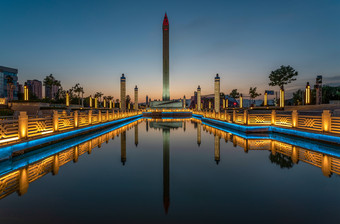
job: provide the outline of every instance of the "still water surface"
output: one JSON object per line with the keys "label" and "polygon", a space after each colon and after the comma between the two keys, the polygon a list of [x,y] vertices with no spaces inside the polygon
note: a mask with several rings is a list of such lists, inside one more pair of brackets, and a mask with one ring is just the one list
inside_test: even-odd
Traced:
{"label": "still water surface", "polygon": [[[340,219],[340,162],[339,158],[298,146],[275,140],[270,136],[243,136],[209,127],[194,119],[176,120],[144,120],[140,119],[120,128],[94,133],[91,140],[75,139],[20,156],[5,164],[0,164],[2,175],[0,179],[0,223],[229,223],[255,222],[276,223],[337,223]],[[325,146],[325,150],[336,151],[336,147]]]}

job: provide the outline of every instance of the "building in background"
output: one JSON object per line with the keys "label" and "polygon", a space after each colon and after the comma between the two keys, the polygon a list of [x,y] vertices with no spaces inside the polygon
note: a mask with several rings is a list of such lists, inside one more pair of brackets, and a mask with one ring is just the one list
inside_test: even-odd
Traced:
{"label": "building in background", "polygon": [[17,85],[18,79],[17,75],[18,73],[18,69],[11,68],[2,66],[0,66],[0,97],[2,98],[6,98],[10,100],[17,100],[18,98],[18,89]]}
{"label": "building in background", "polygon": [[59,87],[55,85],[51,85],[53,86],[45,86],[45,98],[54,99],[55,99],[59,89]]}
{"label": "building in background", "polygon": [[42,82],[38,80],[34,79],[36,80],[27,80],[27,84],[30,95],[31,94],[37,98],[38,99],[42,99]]}

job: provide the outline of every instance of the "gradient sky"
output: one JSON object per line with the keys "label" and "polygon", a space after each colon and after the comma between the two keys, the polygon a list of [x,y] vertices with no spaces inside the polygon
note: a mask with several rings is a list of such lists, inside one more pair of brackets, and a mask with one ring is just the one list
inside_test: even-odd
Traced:
{"label": "gradient sky", "polygon": [[265,1],[242,0],[238,1],[158,1],[97,1],[51,0],[32,1],[2,0],[0,4],[1,14],[0,65],[19,69],[19,80],[22,84],[27,79],[42,79],[52,72],[66,90],[78,82],[85,87],[85,96],[99,91],[119,98],[119,78],[123,72],[127,76],[127,94],[133,95],[133,87],[138,84],[140,100],[144,100],[147,93],[153,99],[160,99],[162,94],[162,22],[165,10],[168,14],[170,26],[170,98],[178,98],[192,95],[199,84],[203,94],[213,93],[213,82],[215,74],[219,73],[221,77],[221,92],[229,93],[234,87],[248,96],[249,86],[257,86],[262,93],[266,89],[278,90],[278,87],[269,87],[268,73],[282,65],[290,65],[299,72],[298,80],[292,85],[288,85],[286,89],[290,91],[303,86],[308,80],[314,85],[316,75],[323,75],[325,84],[340,85],[340,0],[303,1],[295,0],[277,1],[273,0]]}

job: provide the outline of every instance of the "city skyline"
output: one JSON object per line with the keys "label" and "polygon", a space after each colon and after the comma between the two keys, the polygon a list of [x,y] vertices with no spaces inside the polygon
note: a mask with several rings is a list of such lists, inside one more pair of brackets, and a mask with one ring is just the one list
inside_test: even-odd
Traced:
{"label": "city skyline", "polygon": [[[217,72],[221,78],[221,92],[228,94],[234,87],[247,96],[249,88],[256,86],[261,93],[266,89],[279,89],[268,86],[269,81],[268,76],[270,72],[282,65],[292,65],[299,73],[298,80],[285,88],[288,93],[295,89],[303,88],[308,80],[313,85],[317,75],[323,75],[325,84],[340,85],[340,78],[338,62],[340,58],[340,16],[337,12],[340,7],[340,3],[335,1],[311,2],[307,1],[287,2],[283,5],[270,1],[259,4],[244,1],[240,3],[228,3],[217,1],[204,8],[202,1],[194,4],[176,2],[165,4],[150,1],[144,4],[146,9],[141,9],[141,3],[128,4],[116,2],[112,3],[104,1],[97,3],[86,1],[81,4],[77,1],[48,3],[37,1],[33,3],[5,1],[0,4],[4,11],[5,20],[0,23],[7,31],[1,44],[4,54],[0,57],[2,65],[19,69],[19,81],[22,85],[26,80],[42,80],[52,72],[66,90],[79,83],[84,87],[85,96],[92,95],[97,91],[119,98],[119,78],[123,72],[127,79],[127,94],[132,97],[135,85],[139,87],[139,101],[143,103],[146,94],[153,99],[162,99],[162,36],[161,27],[165,11],[172,23],[172,30],[170,34],[170,85],[171,99],[192,96],[198,85],[202,87],[202,95],[213,93],[213,80]],[[15,9],[17,17],[5,16]],[[74,9],[75,4],[80,7]]]}

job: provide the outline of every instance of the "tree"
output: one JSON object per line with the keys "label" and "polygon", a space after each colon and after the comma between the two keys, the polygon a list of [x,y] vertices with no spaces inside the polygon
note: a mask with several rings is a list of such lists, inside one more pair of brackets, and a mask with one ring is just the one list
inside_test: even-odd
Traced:
{"label": "tree", "polygon": [[283,66],[283,64],[280,68],[275,70],[270,73],[269,78],[271,82],[268,84],[271,86],[278,86],[282,89],[284,89],[284,85],[286,85],[297,79],[293,77],[299,76],[298,75],[298,72],[294,70],[291,66]]}
{"label": "tree", "polygon": [[300,105],[302,104],[302,100],[304,95],[304,92],[300,89],[298,90],[297,91],[293,93],[293,101],[294,105]]}
{"label": "tree", "polygon": [[250,87],[249,92],[249,93],[251,100],[255,101],[254,100],[255,98],[261,95],[262,94],[257,92],[257,87]]}
{"label": "tree", "polygon": [[126,98],[126,105],[128,105],[130,103],[131,99],[129,95],[127,95]]}
{"label": "tree", "polygon": [[[45,87],[49,87],[52,91],[52,86],[56,86],[61,87],[61,85],[60,81],[55,79],[53,75],[53,74],[48,75],[50,76],[46,76],[43,82],[43,84]],[[49,96],[45,96],[46,98]],[[52,97],[53,99],[53,94]]]}
{"label": "tree", "polygon": [[99,98],[100,100],[101,103],[101,99],[104,94],[101,92],[96,92],[94,95],[95,98]]}
{"label": "tree", "polygon": [[[77,83],[73,88],[73,91],[77,94],[78,98],[78,105],[80,105],[80,99],[82,100],[83,100],[83,96],[84,92],[83,87],[79,85],[81,84]],[[82,97],[80,98],[80,94],[82,94]]]}
{"label": "tree", "polygon": [[235,98],[233,99],[239,98],[240,94],[237,90],[238,89],[233,89],[230,93],[229,95],[233,98]]}

